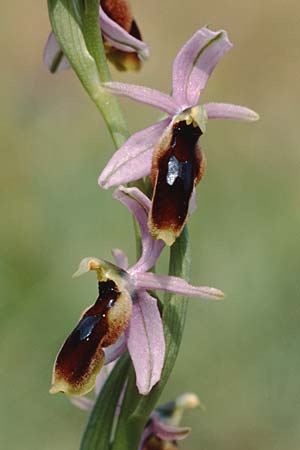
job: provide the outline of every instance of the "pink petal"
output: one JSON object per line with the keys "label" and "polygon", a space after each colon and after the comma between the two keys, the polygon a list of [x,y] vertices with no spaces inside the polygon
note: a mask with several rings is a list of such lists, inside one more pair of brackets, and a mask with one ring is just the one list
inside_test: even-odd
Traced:
{"label": "pink petal", "polygon": [[[114,361],[108,365],[103,368],[98,376],[97,376],[95,388],[95,392],[96,396],[98,396],[115,365],[116,361]],[[125,390],[126,383],[125,383],[119,397],[115,412],[115,416],[119,416],[122,404],[124,398]]]}
{"label": "pink petal", "polygon": [[[94,389],[96,396],[99,394],[108,377],[110,372],[109,367],[109,363],[108,365],[103,367],[100,371],[96,378],[96,381]],[[113,364],[115,363],[110,363]]]}
{"label": "pink petal", "polygon": [[148,227],[148,216],[151,203],[148,197],[136,188],[126,188],[122,186],[114,192],[114,198],[122,202],[133,214],[139,225],[141,235],[142,247],[142,254],[139,260],[128,272],[132,275],[138,271],[144,272],[150,269],[156,262],[164,246],[164,242],[160,240],[154,240],[151,236]]}
{"label": "pink petal", "polygon": [[194,188],[192,192],[189,204],[189,209],[188,211],[189,215],[193,214],[197,209],[196,193],[196,189]]}
{"label": "pink petal", "polygon": [[142,41],[132,36],[125,30],[108,16],[100,6],[100,20],[101,30],[106,40],[111,43],[113,47],[122,51],[129,52],[137,52],[141,59],[149,59],[149,49],[147,45]]}
{"label": "pink petal", "polygon": [[127,345],[135,370],[137,387],[141,395],[147,395],[155,384],[159,381],[164,362],[165,352],[165,342],[163,328],[160,314],[157,305],[157,301],[146,292],[139,292],[137,300],[134,302],[131,319],[128,327],[125,332],[127,339]]}
{"label": "pink petal", "polygon": [[150,421],[150,424],[145,427],[139,444],[138,450],[144,450],[144,447],[147,440],[151,435],[152,433],[152,425]]}
{"label": "pink petal", "polygon": [[149,88],[142,86],[117,82],[107,82],[102,84],[110,94],[120,96],[124,96],[130,98],[139,102],[144,103],[157,108],[163,111],[172,116],[181,109],[180,105],[170,96],[159,91]]}
{"label": "pink petal", "polygon": [[199,297],[204,299],[221,300],[224,296],[223,292],[215,288],[208,287],[204,286],[195,286],[191,285],[184,280],[180,278],[172,276],[168,276],[158,275],[153,273],[147,272],[149,273],[139,273],[135,274],[135,282],[136,288],[151,290],[161,290],[170,292],[191,297]]}
{"label": "pink petal", "polygon": [[122,334],[115,343],[103,349],[105,357],[104,364],[107,365],[113,362],[125,352],[126,348],[126,342],[124,334]]}
{"label": "pink petal", "polygon": [[259,115],[254,111],[246,107],[231,104],[223,103],[208,103],[203,105],[207,113],[209,119],[217,119],[215,118],[227,119],[243,121],[255,121],[259,119]]}
{"label": "pink petal", "polygon": [[186,439],[185,438],[187,437],[191,430],[191,428],[187,427],[179,427],[168,425],[165,423],[154,414],[152,416],[152,432],[162,440],[171,441],[176,440],[174,441]]}
{"label": "pink petal", "polygon": [[94,405],[94,401],[90,399],[83,396],[81,397],[69,397],[72,404],[79,408],[80,409],[86,411],[91,411]]}
{"label": "pink petal", "polygon": [[[103,367],[100,372],[96,379],[95,388],[94,388],[96,396],[99,394],[102,388],[110,374],[116,363],[116,360],[114,360]],[[126,349],[126,345],[125,343],[125,347]]]}
{"label": "pink petal", "polygon": [[232,46],[225,31],[221,30],[214,32],[204,27],[197,31],[187,43],[181,49],[175,59],[173,65],[173,83],[172,96],[181,104],[188,106],[192,106],[197,104],[201,90],[205,88],[207,81],[216,65],[222,57]]}
{"label": "pink petal", "polygon": [[147,128],[132,135],[118,151],[116,151],[100,175],[98,181],[99,185],[106,189],[114,185],[118,185],[139,179],[150,174],[153,150],[156,143],[165,128],[169,124],[169,119],[166,119],[148,128]]}
{"label": "pink petal", "polygon": [[111,252],[115,260],[117,266],[118,266],[124,270],[127,270],[128,268],[128,259],[127,257],[122,250],[121,250],[117,248],[115,250],[114,248]]}
{"label": "pink petal", "polygon": [[43,58],[44,63],[49,69],[53,73],[69,68],[70,66],[69,62],[63,54],[60,46],[56,38],[55,33],[51,32],[48,38],[44,49]]}

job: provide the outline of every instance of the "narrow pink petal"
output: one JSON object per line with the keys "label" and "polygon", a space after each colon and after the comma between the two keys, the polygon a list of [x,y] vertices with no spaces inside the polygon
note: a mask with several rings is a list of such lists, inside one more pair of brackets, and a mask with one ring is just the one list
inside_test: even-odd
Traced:
{"label": "narrow pink petal", "polygon": [[63,54],[60,46],[56,38],[55,33],[51,32],[48,38],[44,49],[43,58],[44,63],[49,69],[53,73],[69,68],[70,66],[69,62]]}
{"label": "narrow pink petal", "polygon": [[132,135],[118,151],[116,151],[100,175],[98,181],[99,185],[106,189],[114,185],[118,185],[139,179],[150,174],[151,168],[153,150],[155,145],[165,128],[169,124],[169,119],[166,119],[148,128],[147,128]]}
{"label": "narrow pink petal", "polygon": [[193,214],[197,209],[196,192],[195,186],[192,192],[189,204],[189,209],[188,211],[189,215]]}
{"label": "narrow pink petal", "polygon": [[127,257],[121,249],[116,248],[111,251],[111,252],[115,260],[117,266],[118,266],[124,270],[127,270],[128,268],[128,259]]}
{"label": "narrow pink petal", "polygon": [[254,111],[246,107],[231,104],[223,103],[208,103],[203,105],[207,113],[209,119],[217,119],[215,118],[227,119],[243,121],[256,121],[259,119],[259,115]]}
{"label": "narrow pink petal", "polygon": [[100,6],[100,20],[101,30],[106,40],[111,43],[114,48],[127,52],[136,52],[143,59],[149,59],[149,49],[147,45],[142,41],[132,36],[125,30],[108,16]]}
{"label": "narrow pink petal", "polygon": [[186,438],[192,429],[188,427],[178,427],[166,424],[154,414],[152,416],[152,432],[161,439],[164,440],[173,441],[182,440]]}
{"label": "narrow pink petal", "polygon": [[160,240],[154,240],[151,236],[148,227],[148,216],[151,204],[150,199],[137,188],[126,188],[121,185],[114,193],[114,198],[122,202],[133,214],[139,225],[141,235],[142,247],[142,254],[139,260],[128,272],[132,275],[138,271],[144,272],[150,269],[156,262],[164,246],[164,242]]}
{"label": "narrow pink petal", "polygon": [[117,82],[107,82],[102,84],[110,94],[120,96],[124,96],[130,98],[139,102],[144,103],[157,108],[163,111],[172,116],[177,113],[180,109],[180,105],[170,96],[154,89],[149,88],[142,86]]}
{"label": "narrow pink petal", "polygon": [[122,354],[123,354],[126,349],[126,340],[124,334],[122,334],[115,343],[109,346],[110,347],[103,348],[104,353],[105,357],[104,364],[107,365],[115,361]]}
{"label": "narrow pink petal", "polygon": [[175,59],[173,65],[173,83],[172,96],[181,104],[185,104],[191,106],[197,104],[200,93],[205,87],[208,79],[216,65],[222,57],[232,46],[225,31],[221,30],[214,32],[204,27],[197,31],[187,43],[181,49]]}
{"label": "narrow pink petal", "polygon": [[144,429],[139,445],[138,450],[144,450],[144,447],[147,440],[151,435],[152,433],[152,423],[150,422]]}
{"label": "narrow pink petal", "polygon": [[215,288],[208,287],[204,286],[195,286],[191,285],[184,280],[180,278],[172,276],[168,276],[158,275],[153,273],[147,272],[149,273],[139,273],[135,274],[136,279],[135,282],[136,287],[138,288],[150,290],[161,290],[170,292],[191,297],[199,297],[204,299],[221,300],[224,296],[223,292]]}
{"label": "narrow pink petal", "polygon": [[127,345],[135,370],[137,387],[141,395],[147,395],[155,384],[160,380],[161,372],[163,367],[165,354],[165,342],[163,328],[160,314],[157,305],[157,301],[146,292],[139,292],[137,300],[134,302],[131,319],[128,327],[125,332],[127,339]]}
{"label": "narrow pink petal", "polygon": [[[100,371],[96,378],[96,381],[94,389],[96,396],[99,394],[106,381],[109,374],[109,363],[108,365],[103,367]],[[111,364],[113,364],[112,362]]]}
{"label": "narrow pink petal", "polygon": [[[117,361],[113,361],[113,362],[103,368],[102,369],[100,373],[97,377],[96,379],[95,392],[96,396],[98,396],[102,389],[105,383],[114,367]],[[119,397],[115,412],[115,416],[119,416],[120,413],[123,400],[124,399],[125,389],[127,382],[125,382],[125,383]]]}
{"label": "narrow pink petal", "polygon": [[91,411],[94,405],[94,401],[86,397],[82,396],[83,397],[69,397],[72,404],[79,408],[80,409],[86,411]]}
{"label": "narrow pink petal", "polygon": [[94,390],[97,397],[98,393],[99,394],[109,375],[116,363],[116,360],[113,361],[103,367],[98,375],[97,374],[96,381]]}

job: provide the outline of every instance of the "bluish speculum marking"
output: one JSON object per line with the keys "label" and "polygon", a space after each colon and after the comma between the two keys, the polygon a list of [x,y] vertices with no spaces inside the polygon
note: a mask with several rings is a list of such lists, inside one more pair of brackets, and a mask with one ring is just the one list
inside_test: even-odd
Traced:
{"label": "bluish speculum marking", "polygon": [[82,341],[86,339],[90,336],[94,329],[98,321],[101,317],[100,315],[100,318],[98,314],[94,316],[87,316],[82,319],[78,325],[74,330],[72,334],[80,333],[79,334],[79,340]]}
{"label": "bluish speculum marking", "polygon": [[72,384],[78,384],[89,369],[90,365],[94,359],[103,338],[106,336],[109,329],[109,311],[121,295],[114,281],[109,280],[98,283],[99,295],[94,305],[87,310],[75,328],[65,342],[56,360],[56,372],[61,375]]}
{"label": "bluish speculum marking", "polygon": [[183,183],[183,187],[185,192],[189,190],[192,182],[193,184],[192,173],[193,169],[192,162],[188,161],[180,162],[173,154],[168,162],[167,183],[171,186],[173,185],[177,178],[181,178]]}

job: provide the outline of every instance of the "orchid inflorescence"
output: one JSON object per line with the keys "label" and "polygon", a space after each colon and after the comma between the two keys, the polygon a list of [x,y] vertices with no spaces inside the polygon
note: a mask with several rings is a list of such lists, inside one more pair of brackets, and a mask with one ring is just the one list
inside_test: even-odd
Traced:
{"label": "orchid inflorescence", "polygon": [[[199,103],[208,80],[217,63],[233,47],[225,30],[213,31],[204,26],[196,32],[180,50],[173,62],[171,95],[147,87],[108,81],[102,83],[101,90],[116,96],[124,96],[155,107],[164,112],[165,117],[153,125],[132,135],[114,154],[99,176],[99,185],[106,189],[112,186],[118,186],[112,196],[128,208],[138,224],[141,243],[141,254],[136,263],[129,268],[127,256],[119,249],[113,249],[114,264],[96,257],[87,257],[82,260],[74,277],[93,271],[97,274],[98,294],[95,302],[83,312],[77,324],[62,346],[54,365],[51,393],[63,392],[71,396],[73,402],[83,409],[92,409],[93,401],[84,396],[94,388],[99,394],[108,370],[121,355],[128,351],[135,371],[137,391],[145,397],[160,380],[166,357],[166,348],[164,326],[161,315],[163,304],[156,292],[161,291],[185,296],[216,300],[224,298],[221,290],[204,286],[193,286],[180,277],[159,275],[152,271],[165,246],[172,246],[182,233],[191,212],[195,210],[195,188],[205,173],[206,159],[199,145],[199,138],[205,133],[208,119],[220,118],[252,122],[258,119],[258,115],[249,108],[225,103]],[[126,0],[101,0],[99,7],[99,24],[106,54],[118,69],[137,69],[149,55],[148,46],[143,42]],[[178,403],[169,414],[163,415],[163,408],[153,411],[145,428],[140,444],[140,450],[148,449],[151,439],[157,443],[152,448],[168,448],[158,445],[156,439],[170,443],[169,448],[177,448],[176,441],[187,434],[186,429],[176,429],[170,420],[178,409]],[[70,64],[53,31],[49,36],[44,53],[44,60],[52,73],[67,68]],[[123,186],[149,176],[152,187],[150,195],[135,187]]]}
{"label": "orchid inflorescence", "polygon": [[54,367],[52,393],[63,392],[72,395],[82,395],[88,392],[94,387],[99,370],[105,364],[120,356],[127,348],[135,368],[137,387],[141,394],[146,395],[159,380],[164,363],[165,347],[163,327],[156,299],[146,291],[160,290],[207,299],[222,299],[223,293],[218,289],[207,287],[196,287],[177,277],[157,275],[149,271],[154,265],[164,246],[164,242],[151,237],[147,224],[150,205],[150,201],[139,189],[119,187],[113,196],[122,202],[134,215],[139,225],[142,243],[142,254],[137,263],[129,269],[126,257],[120,249],[112,250],[117,266],[106,261],[93,257],[84,258],[81,262],[78,271],[73,275],[76,277],[92,270],[96,271],[98,283],[99,293],[96,303],[84,312],[78,324],[64,344],[58,356]]}

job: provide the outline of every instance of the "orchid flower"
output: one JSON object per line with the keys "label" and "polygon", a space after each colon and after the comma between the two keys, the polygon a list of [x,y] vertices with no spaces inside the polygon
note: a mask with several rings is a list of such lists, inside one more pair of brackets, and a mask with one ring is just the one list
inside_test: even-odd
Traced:
{"label": "orchid flower", "polygon": [[[197,407],[200,403],[198,397],[192,393],[185,393],[174,400],[176,401],[171,401],[158,407],[152,412],[142,435],[138,450],[151,450],[155,448],[157,450],[172,450],[178,449],[177,442],[187,437],[191,430],[189,427],[180,427],[179,425],[185,410]],[[103,369],[97,377],[94,392],[97,397],[114,366],[115,362],[112,362]],[[70,397],[71,402],[80,409],[86,411],[91,411],[95,403],[95,400],[83,396],[81,397]],[[123,399],[123,391],[122,393],[114,415],[118,418]]]}
{"label": "orchid flower", "polygon": [[179,448],[177,445],[177,441],[184,439],[188,436],[191,430],[189,427],[178,427],[185,410],[197,407],[200,403],[198,397],[192,393],[186,393],[172,401],[160,406],[153,411],[143,433],[140,445],[138,450],[174,450]]}
{"label": "orchid flower", "polygon": [[[99,23],[103,38],[107,57],[119,70],[138,70],[141,65],[141,61],[149,58],[149,51],[148,47],[142,40],[141,35],[136,23],[133,18],[127,0],[101,0],[99,8]],[[44,62],[52,73],[69,68],[70,65],[61,48],[53,32],[51,32],[48,38],[44,51]]]}
{"label": "orchid flower", "polygon": [[134,214],[140,229],[143,253],[137,263],[128,269],[128,259],[121,250],[113,250],[116,265],[94,257],[83,258],[74,277],[79,276],[92,270],[96,271],[98,282],[99,295],[95,303],[84,311],[77,325],[63,345],[58,355],[54,366],[51,393],[63,392],[70,395],[82,395],[93,389],[98,374],[103,365],[117,358],[127,347],[135,369],[137,388],[142,395],[148,394],[153,386],[159,381],[164,362],[165,352],[165,342],[162,321],[156,298],[149,294],[148,290],[158,290],[207,299],[220,299],[224,296],[220,290],[208,287],[192,286],[179,277],[158,275],[147,271],[153,267],[164,246],[163,241],[152,239],[147,226],[147,222],[150,206],[150,200],[136,188],[119,187],[113,195]]}
{"label": "orchid flower", "polygon": [[149,228],[153,237],[164,240],[170,246],[180,234],[186,222],[189,209],[189,203],[195,187],[202,178],[205,168],[205,158],[198,144],[199,137],[205,132],[207,120],[218,118],[255,122],[259,116],[253,111],[245,107],[224,103],[213,103],[199,104],[199,99],[213,70],[218,62],[232,47],[226,32],[221,30],[215,32],[201,27],[181,49],[173,62],[172,83],[172,96],[146,87],[114,82],[103,83],[107,91],[115,95],[124,96],[155,107],[165,112],[167,117],[155,124],[131,136],[113,156],[99,176],[99,186],[106,188],[135,180],[150,175],[153,186],[153,198],[149,218]]}

